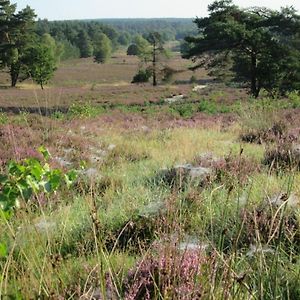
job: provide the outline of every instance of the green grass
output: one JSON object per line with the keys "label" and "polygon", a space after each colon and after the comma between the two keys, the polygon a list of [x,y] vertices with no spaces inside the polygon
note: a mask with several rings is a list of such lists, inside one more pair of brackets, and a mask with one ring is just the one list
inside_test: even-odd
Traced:
{"label": "green grass", "polygon": [[[42,144],[51,149],[54,160],[51,164],[57,164],[56,158],[64,158],[74,164],[71,168],[92,168],[92,176],[81,176],[70,190],[63,189],[50,196],[39,195],[40,203],[34,196],[27,202],[22,200],[10,219],[0,218],[0,299],[90,299],[95,291],[103,293],[109,290],[108,285],[113,286],[116,299],[128,299],[127,294],[131,287],[126,285],[131,271],[136,275],[135,284],[147,279],[154,295],[153,299],[179,299],[177,292],[184,287],[185,299],[195,299],[191,294],[201,291],[201,299],[300,299],[300,201],[294,207],[270,205],[269,200],[282,192],[300,199],[300,173],[296,170],[275,170],[262,164],[266,149],[275,146],[278,141],[268,141],[261,144],[241,142],[240,135],[246,132],[266,132],[276,123],[284,120],[285,109],[299,108],[299,92],[291,93],[286,99],[249,99],[235,90],[233,94],[224,88],[211,86],[201,94],[191,92],[191,85],[151,87],[128,86],[123,83],[137,67],[133,62],[123,75],[114,60],[107,66],[92,65],[91,60],[64,63],[44,98],[57,101],[64,109],[57,109],[49,118],[40,115],[0,113],[0,173],[4,172],[4,162],[12,158],[19,159]],[[168,183],[164,176],[173,172],[176,165],[191,164],[196,167],[202,156],[210,154],[217,159],[216,174],[196,185],[182,174],[173,178],[175,183]],[[192,287],[183,281],[182,272],[186,263],[184,253],[195,254],[192,250],[180,251],[177,246],[189,238],[207,247],[200,250],[201,262],[191,267],[192,271],[199,267],[200,273],[192,279]],[[36,99],[24,91],[3,91],[13,97],[16,92],[28,106],[35,106]],[[182,90],[186,96],[184,100],[171,104],[165,103],[164,99]],[[61,86],[76,88],[60,98],[53,92],[62,78]],[[160,269],[154,265],[161,257],[165,258],[167,267]],[[148,269],[142,275],[139,269],[142,260]],[[172,63],[182,68],[183,62],[177,57]],[[186,73],[176,80],[189,80],[191,73]],[[103,84],[103,70],[109,72],[107,81]],[[235,117],[238,122],[226,122],[226,117]],[[99,162],[92,161],[90,156],[100,156]],[[146,298],[141,296],[135,300]]]}
{"label": "green grass", "polygon": [[[229,154],[238,159],[240,148],[244,149],[243,156],[260,164],[264,154],[263,146],[252,144],[241,144],[238,140],[239,131],[234,127],[222,132],[217,127],[212,129],[186,128],[178,128],[166,130],[157,129],[145,134],[133,131],[123,132],[113,128],[107,130],[100,136],[95,135],[93,139],[101,145],[115,144],[114,148],[98,168],[101,176],[79,185],[69,193],[58,193],[55,198],[51,197],[50,203],[37,207],[32,203],[28,203],[25,208],[18,210],[8,222],[1,220],[1,236],[8,249],[8,253],[1,258],[0,264],[2,272],[1,295],[24,298],[35,297],[51,297],[77,298],[97,288],[105,290],[106,278],[110,277],[120,298],[125,296],[126,287],[122,284],[126,281],[127,273],[151,249],[143,247],[143,241],[134,241],[135,248],[124,249],[118,247],[121,231],[137,221],[141,211],[151,203],[165,202],[168,208],[164,217],[142,221],[140,230],[151,230],[150,221],[156,223],[153,234],[158,238],[177,235],[183,240],[185,235],[193,236],[198,240],[208,245],[205,269],[198,281],[206,295],[218,299],[226,297],[238,299],[297,299],[299,292],[299,253],[288,238],[272,232],[264,232],[262,228],[256,228],[250,221],[257,217],[256,211],[265,205],[264,199],[280,192],[290,192],[299,193],[300,175],[296,174],[268,175],[268,169],[262,167],[261,171],[249,175],[245,183],[239,184],[235,177],[229,177],[224,181],[215,181],[201,188],[192,186],[180,191],[153,181],[161,169],[184,163],[192,163],[199,154],[211,152],[218,157],[223,157]],[[285,218],[296,215],[299,223],[299,214],[282,209],[270,211],[269,217],[274,218],[274,228],[278,229]],[[95,117],[88,107],[84,109],[76,109],[76,116],[86,118]],[[42,220],[56,224],[42,231],[37,230],[35,225]],[[271,249],[270,251],[259,251],[251,253],[251,247]],[[129,111],[139,112],[136,107],[127,107]],[[267,244],[267,237],[272,238]],[[268,219],[260,221],[269,223]],[[281,231],[286,234],[285,228]]]}

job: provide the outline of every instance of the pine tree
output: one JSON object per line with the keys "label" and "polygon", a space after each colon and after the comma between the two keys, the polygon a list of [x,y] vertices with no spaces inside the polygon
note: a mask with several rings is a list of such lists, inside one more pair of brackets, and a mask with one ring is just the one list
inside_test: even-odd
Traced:
{"label": "pine tree", "polygon": [[300,76],[300,51],[298,43],[300,28],[300,17],[293,8],[285,8],[278,12],[264,8],[258,8],[242,9],[233,4],[231,0],[216,1],[209,6],[209,16],[204,18],[197,18],[195,22],[199,30],[199,35],[195,37],[187,37],[186,40],[190,45],[183,57],[187,58],[200,59],[200,63],[196,67],[204,66],[211,70],[219,66],[224,69],[224,62],[231,62],[230,69],[234,75],[233,80],[243,82],[248,84],[252,95],[258,97],[261,89],[265,89],[272,95],[274,90],[284,92],[290,89],[294,89]]}
{"label": "pine tree", "polygon": [[93,46],[91,41],[86,31],[82,30],[78,33],[77,40],[77,44],[79,48],[80,52],[80,57],[83,58],[91,57],[93,53]]}
{"label": "pine tree", "polygon": [[11,86],[15,87],[22,74],[22,58],[26,49],[34,39],[34,22],[35,14],[33,10],[28,6],[22,10],[16,13],[16,4],[11,5],[9,1],[0,1],[0,68],[8,68],[11,79]]}
{"label": "pine tree", "polygon": [[103,33],[98,33],[96,36],[96,40],[94,44],[94,60],[98,63],[106,63],[111,56],[112,50],[112,45],[110,39]]}

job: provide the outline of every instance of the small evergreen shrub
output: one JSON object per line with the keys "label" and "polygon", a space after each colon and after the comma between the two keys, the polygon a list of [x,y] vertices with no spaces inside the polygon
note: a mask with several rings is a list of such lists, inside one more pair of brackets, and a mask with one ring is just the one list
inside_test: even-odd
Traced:
{"label": "small evergreen shrub", "polygon": [[152,73],[150,69],[144,69],[146,70],[140,69],[137,74],[133,77],[132,83],[142,83],[149,82],[150,79],[152,75]]}

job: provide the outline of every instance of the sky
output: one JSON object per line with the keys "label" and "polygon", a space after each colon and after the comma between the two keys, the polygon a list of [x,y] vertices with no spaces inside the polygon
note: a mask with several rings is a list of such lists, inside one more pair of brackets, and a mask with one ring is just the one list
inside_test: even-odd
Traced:
{"label": "sky", "polygon": [[[87,19],[100,18],[128,18],[177,17],[190,18],[201,17],[207,15],[207,6],[214,0],[11,0],[11,3],[17,3],[18,10],[28,5],[34,9],[39,18],[43,19],[46,18],[50,20]],[[242,7],[259,6],[263,6],[274,9],[278,9],[283,6],[294,6],[300,12],[300,0],[283,1],[279,0],[235,0],[234,3]]]}

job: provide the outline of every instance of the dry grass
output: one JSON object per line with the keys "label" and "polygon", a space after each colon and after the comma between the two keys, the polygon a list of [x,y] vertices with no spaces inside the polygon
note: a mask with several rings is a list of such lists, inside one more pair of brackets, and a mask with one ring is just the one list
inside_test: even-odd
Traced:
{"label": "dry grass", "polygon": [[92,58],[86,59],[79,59],[62,62],[50,83],[43,91],[29,80],[19,84],[17,88],[13,89],[9,88],[9,79],[6,73],[0,73],[0,107],[6,109],[9,107],[67,107],[74,103],[84,103],[88,102],[94,105],[106,103],[120,103],[124,104],[152,102],[156,102],[171,96],[181,94],[188,96],[192,99],[197,100],[202,97],[207,98],[211,98],[217,102],[231,102],[245,97],[246,95],[244,91],[226,88],[223,86],[214,85],[198,93],[192,93],[193,86],[197,84],[191,84],[190,79],[193,74],[199,80],[199,84],[205,84],[211,80],[207,75],[205,70],[201,69],[194,72],[188,71],[190,62],[181,58],[179,53],[175,53],[166,63],[176,70],[181,71],[173,75],[172,83],[164,84],[154,88],[149,84],[136,85],[130,83],[134,75],[138,71],[139,60],[135,57],[127,56],[122,52],[117,52],[108,64],[97,64],[93,62]]}

